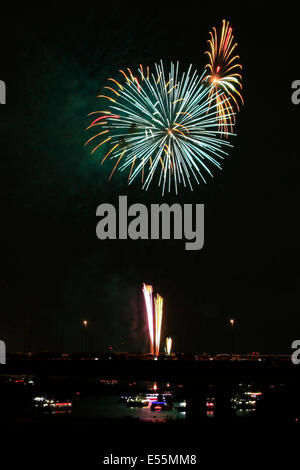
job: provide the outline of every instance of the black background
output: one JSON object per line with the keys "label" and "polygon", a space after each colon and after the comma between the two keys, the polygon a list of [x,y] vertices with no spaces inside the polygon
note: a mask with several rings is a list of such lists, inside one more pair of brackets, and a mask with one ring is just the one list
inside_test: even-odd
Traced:
{"label": "black background", "polygon": [[[82,319],[89,320],[89,349],[100,351],[110,346],[118,350],[147,351],[141,283],[152,283],[165,299],[164,335],[172,335],[177,351],[227,351],[230,347],[231,337],[227,320],[232,316],[237,319],[236,341],[239,351],[290,352],[291,342],[299,337],[299,237],[298,233],[299,167],[298,139],[300,107],[291,103],[291,82],[300,78],[299,61],[299,8],[287,3],[270,7],[262,2],[236,6],[229,2],[188,2],[175,4],[156,2],[139,3],[110,1],[93,6],[90,2],[73,7],[50,1],[42,7],[12,5],[3,11],[1,32],[1,79],[7,83],[7,104],[0,109],[1,190],[0,337],[7,342],[8,351],[23,351],[25,337],[33,351],[60,350],[79,351]],[[220,26],[224,17],[232,23],[243,68],[243,93],[245,104],[238,118],[234,148],[215,177],[204,187],[165,196],[164,202],[205,203],[205,246],[200,252],[186,252],[181,241],[99,241],[95,234],[97,206],[104,201],[116,203],[119,194],[128,194],[129,203],[140,202],[148,204],[161,201],[161,190],[153,184],[146,193],[137,185],[128,188],[125,178],[118,174],[108,183],[111,165],[99,167],[100,155],[91,157],[84,148],[87,114],[96,108],[96,95],[108,76],[114,76],[121,67],[137,67],[139,63],[152,65],[162,58],[166,64],[179,59],[182,71],[191,63],[201,71],[206,63],[204,53],[211,26]]]}

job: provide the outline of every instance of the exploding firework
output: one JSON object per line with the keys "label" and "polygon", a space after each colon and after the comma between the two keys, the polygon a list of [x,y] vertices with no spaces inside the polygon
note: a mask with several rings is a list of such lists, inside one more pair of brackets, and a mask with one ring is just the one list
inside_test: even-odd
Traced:
{"label": "exploding firework", "polygon": [[153,306],[153,287],[150,285],[143,284],[143,292],[146,306],[148,325],[150,345],[150,352],[156,357],[158,357],[160,349],[161,331],[163,312],[163,299],[158,293],[154,300],[154,309]]}
{"label": "exploding firework", "polygon": [[171,355],[172,345],[172,339],[171,337],[167,337],[166,340],[166,353],[169,357]]}
{"label": "exploding firework", "polygon": [[[130,184],[138,177],[142,179],[142,188],[147,190],[155,175],[164,195],[166,188],[170,191],[173,183],[177,194],[179,183],[192,189],[192,181],[206,183],[207,174],[212,176],[211,165],[221,169],[220,161],[227,155],[226,148],[231,145],[221,137],[225,127],[228,135],[227,121],[233,113],[232,109],[227,110],[226,101],[224,94],[225,86],[220,90],[216,88],[215,83],[211,83],[205,73],[201,76],[190,66],[186,73],[179,75],[179,63],[171,64],[170,71],[166,73],[162,62],[155,65],[155,73],[150,73],[149,67],[140,66],[136,75],[130,69],[120,70],[120,79],[108,78],[109,86],[104,87],[105,91],[98,96],[101,100],[101,110],[90,113],[93,119],[87,129],[97,131],[85,144],[93,146],[91,153],[105,150],[101,160],[101,165],[109,157],[114,163],[109,180],[117,168],[128,173],[128,183]],[[222,106],[222,113],[220,116],[220,106]]]}
{"label": "exploding firework", "polygon": [[[205,77],[212,86],[209,93],[209,99],[214,93],[220,125],[219,129],[226,138],[230,129],[231,133],[235,122],[235,110],[240,111],[239,102],[243,103],[243,99],[241,93],[242,85],[241,83],[242,77],[239,71],[243,68],[238,62],[239,56],[234,54],[238,43],[234,43],[234,37],[231,26],[228,21],[223,20],[221,32],[219,36],[215,27],[210,33],[209,46],[209,51],[206,51],[209,57],[209,62],[206,66],[207,73]],[[221,90],[224,92],[224,96],[216,93]]]}

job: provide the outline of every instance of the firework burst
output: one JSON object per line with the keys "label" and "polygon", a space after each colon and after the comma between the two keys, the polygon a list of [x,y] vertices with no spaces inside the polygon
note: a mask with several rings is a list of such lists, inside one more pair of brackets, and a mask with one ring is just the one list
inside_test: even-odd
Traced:
{"label": "firework burst", "polygon": [[234,43],[234,37],[232,29],[228,21],[223,20],[221,32],[219,36],[215,27],[210,31],[209,49],[206,53],[209,57],[209,62],[206,66],[207,73],[205,77],[213,87],[210,90],[210,96],[216,92],[222,90],[226,98],[218,94],[215,94],[218,114],[220,125],[219,130],[227,137],[229,129],[232,133],[233,125],[235,122],[235,110],[239,111],[240,107],[239,104],[244,102],[241,93],[242,85],[241,83],[242,77],[239,71],[243,68],[238,62],[239,56],[234,53],[238,43]]}
{"label": "firework burst", "polygon": [[[105,148],[102,164],[108,157],[115,162],[109,180],[117,169],[128,172],[128,183],[131,184],[137,177],[141,178],[143,189],[147,189],[156,174],[164,195],[166,188],[169,192],[173,183],[177,194],[179,183],[192,189],[192,182],[206,182],[206,175],[212,176],[211,166],[221,168],[220,162],[227,155],[226,148],[231,145],[221,137],[225,127],[228,135],[227,120],[231,118],[233,111],[230,106],[226,106],[227,99],[223,90],[216,90],[215,83],[209,83],[209,78],[204,73],[201,77],[191,67],[180,76],[178,63],[172,64],[167,74],[162,63],[155,65],[155,73],[150,73],[149,67],[139,66],[137,74],[133,74],[132,69],[120,70],[120,79],[108,78],[109,85],[104,87],[105,91],[98,96],[101,100],[101,110],[90,113],[93,119],[87,129],[97,131],[85,144],[93,145],[92,154]],[[220,104],[224,107],[220,115]]]}

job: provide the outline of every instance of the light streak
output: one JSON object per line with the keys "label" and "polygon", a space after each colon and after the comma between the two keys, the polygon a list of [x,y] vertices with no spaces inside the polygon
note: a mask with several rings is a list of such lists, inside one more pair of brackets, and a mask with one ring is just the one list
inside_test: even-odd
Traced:
{"label": "light streak", "polygon": [[154,299],[154,308],[153,305],[153,287],[144,283],[143,286],[143,292],[146,306],[148,326],[150,345],[150,350],[151,354],[155,357],[159,357],[160,348],[161,332],[163,313],[163,299],[158,293]]}
{"label": "light streak", "polygon": [[155,356],[158,357],[159,355],[160,347],[161,331],[163,312],[163,299],[158,293],[155,299]]}
{"label": "light streak", "polygon": [[154,325],[153,316],[154,318],[153,311],[153,287],[150,285],[143,284],[143,292],[145,300],[146,306],[149,333],[150,343],[150,350],[151,354],[154,354]]}

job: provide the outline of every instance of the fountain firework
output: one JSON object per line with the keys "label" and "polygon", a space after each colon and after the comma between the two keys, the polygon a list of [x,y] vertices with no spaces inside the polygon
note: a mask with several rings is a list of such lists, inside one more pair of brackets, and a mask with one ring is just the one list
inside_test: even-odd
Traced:
{"label": "fountain firework", "polygon": [[146,306],[148,325],[150,345],[150,352],[156,357],[158,357],[160,348],[161,331],[163,312],[163,299],[158,293],[154,300],[154,307],[153,304],[153,287],[144,283],[143,286],[143,292]]}
{"label": "fountain firework", "polygon": [[172,339],[171,337],[167,337],[166,340],[166,353],[169,357],[171,355],[172,343]]}

